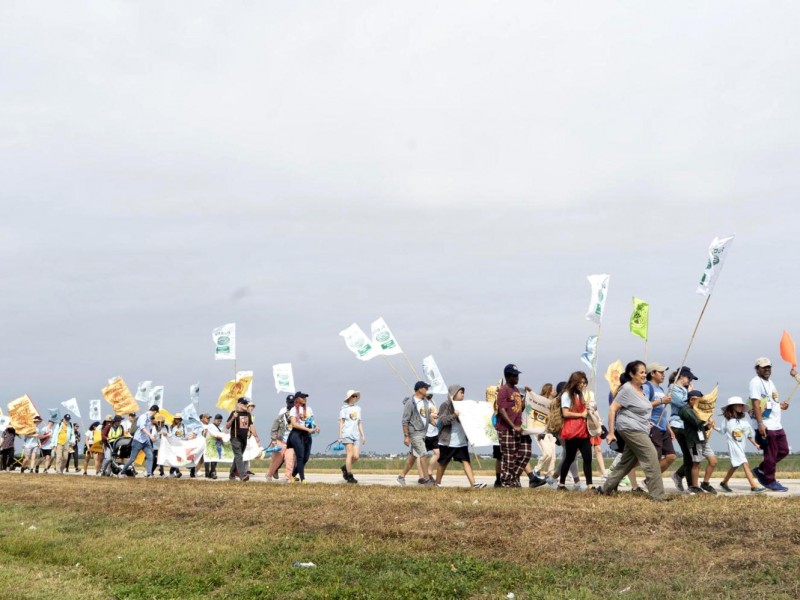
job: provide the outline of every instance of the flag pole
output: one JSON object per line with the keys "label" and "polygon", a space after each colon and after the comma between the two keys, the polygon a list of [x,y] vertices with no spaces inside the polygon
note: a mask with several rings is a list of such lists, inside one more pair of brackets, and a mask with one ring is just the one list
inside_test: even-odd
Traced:
{"label": "flag pole", "polygon": [[597,362],[599,354],[599,347],[601,335],[601,324],[598,324],[598,330],[596,343],[595,348],[593,364],[592,371],[592,376],[593,392],[595,403],[597,403],[597,396],[596,392],[597,384],[596,372],[597,368]]}
{"label": "flag pole", "polygon": [[789,402],[793,396],[800,386],[800,381],[796,383],[796,384],[792,391],[786,399],[785,402]]}
{"label": "flag pole", "polygon": [[[711,293],[706,298],[705,302],[696,323],[691,337],[686,351],[681,362],[681,363],[676,372],[676,379],[673,385],[677,385],[677,379],[682,368],[684,367],[701,321],[711,298]],[[663,409],[658,421],[657,426],[660,426],[664,414]]]}
{"label": "flag pole", "polygon": [[392,371],[394,372],[404,385],[406,387],[410,390],[413,390],[413,387],[404,379],[400,373],[396,368],[389,360],[385,355],[381,356]]}
{"label": "flag pole", "polygon": [[417,380],[421,380],[421,378],[415,369],[412,362],[411,361],[408,357],[408,355],[404,352],[402,352],[403,355],[412,373],[416,378]]}
{"label": "flag pole", "polygon": [[648,338],[646,337],[644,341],[644,362],[647,363],[648,349]]}

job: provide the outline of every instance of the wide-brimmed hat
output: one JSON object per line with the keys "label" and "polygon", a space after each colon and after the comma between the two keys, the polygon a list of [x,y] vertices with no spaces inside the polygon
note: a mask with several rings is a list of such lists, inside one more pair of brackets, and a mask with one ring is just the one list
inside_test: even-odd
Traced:
{"label": "wide-brimmed hat", "polygon": [[733,397],[728,398],[727,403],[726,401],[725,407],[740,405],[747,406],[742,398],[737,396],[733,396]]}
{"label": "wide-brimmed hat", "polygon": [[345,401],[349,400],[351,397],[355,396],[357,402],[360,398],[360,394],[361,395],[359,391],[350,389],[346,392]]}

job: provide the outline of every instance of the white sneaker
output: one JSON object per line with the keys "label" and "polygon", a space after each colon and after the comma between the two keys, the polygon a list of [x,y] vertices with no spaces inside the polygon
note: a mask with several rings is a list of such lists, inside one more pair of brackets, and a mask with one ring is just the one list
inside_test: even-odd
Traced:
{"label": "white sneaker", "polygon": [[573,491],[582,491],[586,490],[586,484],[582,482],[578,482],[573,485],[572,488]]}

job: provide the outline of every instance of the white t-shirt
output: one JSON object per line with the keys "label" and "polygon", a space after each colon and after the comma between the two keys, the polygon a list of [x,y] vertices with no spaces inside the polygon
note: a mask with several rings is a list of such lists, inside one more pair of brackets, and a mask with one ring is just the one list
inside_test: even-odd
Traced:
{"label": "white t-shirt", "polygon": [[360,438],[360,433],[358,427],[358,425],[361,419],[361,410],[360,406],[347,404],[344,404],[339,413],[339,419],[343,421],[341,433],[342,438],[349,438],[357,440]]}
{"label": "white t-shirt", "polygon": [[[435,404],[423,397],[422,399],[412,398],[415,403],[416,409],[419,413],[423,422],[426,423],[428,419],[428,414],[436,412]],[[427,437],[433,437],[438,436],[438,429],[431,419],[430,425],[428,424],[425,435]]]}
{"label": "white t-shirt", "polygon": [[762,419],[764,424],[768,430],[782,430],[780,402],[776,388],[771,380],[765,380],[756,375],[751,381],[749,387],[749,398],[760,400],[762,411],[771,411],[765,417],[762,412]]}
{"label": "white t-shirt", "polygon": [[[305,416],[304,422],[311,418],[314,414],[312,409],[306,406],[303,412]],[[293,407],[289,413],[289,419],[296,418],[299,422],[298,411],[298,407]]]}
{"label": "white t-shirt", "polygon": [[753,437],[753,430],[745,418],[741,419],[734,418],[729,420],[724,418],[719,430],[724,434],[728,445],[729,454],[732,467],[737,467],[747,463],[746,450],[746,440]]}

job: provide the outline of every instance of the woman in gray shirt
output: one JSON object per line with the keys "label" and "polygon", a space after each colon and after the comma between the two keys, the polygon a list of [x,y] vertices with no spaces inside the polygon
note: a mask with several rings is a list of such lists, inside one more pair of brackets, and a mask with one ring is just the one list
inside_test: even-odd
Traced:
{"label": "woman in gray shirt", "polygon": [[615,491],[621,479],[639,464],[645,473],[649,495],[652,499],[660,501],[664,499],[664,489],[657,452],[649,436],[652,407],[642,388],[646,380],[646,367],[643,361],[634,361],[627,364],[625,371],[620,377],[621,385],[609,409],[609,433],[606,441],[610,444],[618,436],[623,438],[625,446],[619,463],[615,466],[599,491],[605,494]]}

